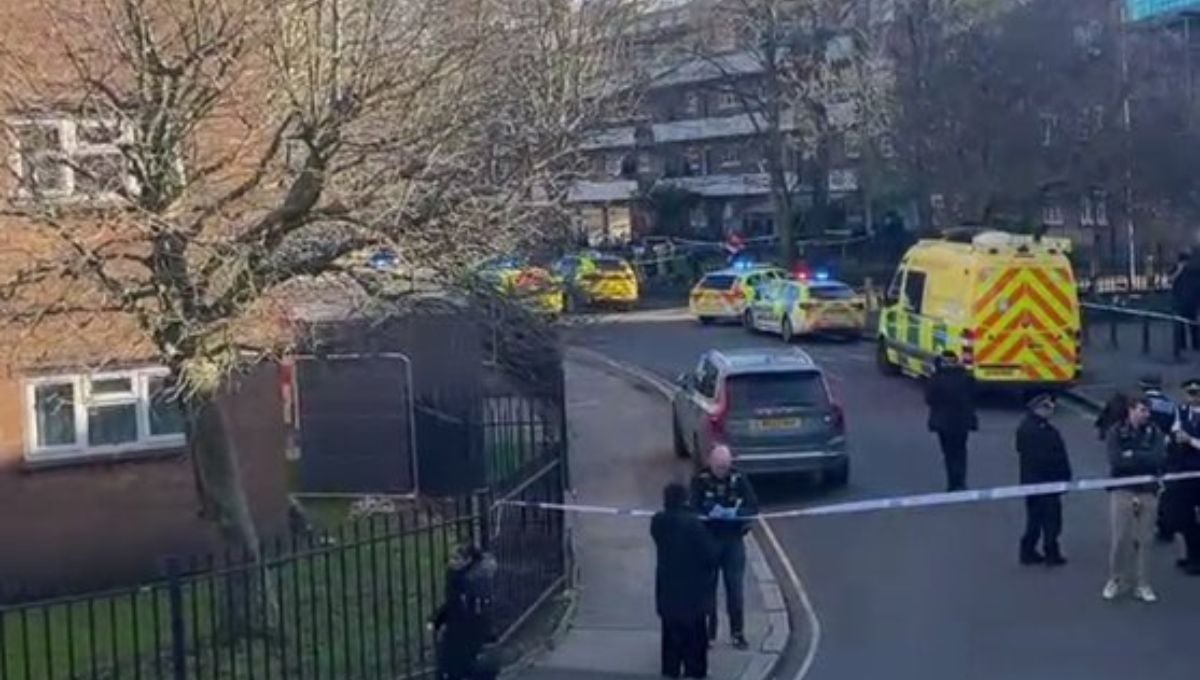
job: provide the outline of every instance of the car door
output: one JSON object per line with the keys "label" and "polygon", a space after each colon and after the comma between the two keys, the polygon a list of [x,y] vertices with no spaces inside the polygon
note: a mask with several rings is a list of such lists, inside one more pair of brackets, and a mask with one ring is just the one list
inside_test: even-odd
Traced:
{"label": "car door", "polygon": [[754,325],[759,330],[775,328],[777,314],[776,301],[780,293],[782,283],[778,280],[769,280],[760,284],[754,305]]}
{"label": "car door", "polygon": [[699,456],[700,452],[704,451],[710,435],[706,427],[706,415],[715,402],[719,371],[710,356],[706,354],[701,358],[691,374],[687,385],[683,386],[677,396],[680,431],[685,444],[693,456]]}

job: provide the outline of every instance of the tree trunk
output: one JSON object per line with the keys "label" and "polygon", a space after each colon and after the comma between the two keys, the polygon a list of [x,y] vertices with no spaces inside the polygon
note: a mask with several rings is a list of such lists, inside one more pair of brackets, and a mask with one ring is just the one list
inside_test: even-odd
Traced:
{"label": "tree trunk", "polygon": [[[186,405],[189,447],[193,463],[202,517],[214,523],[228,555],[233,557],[220,580],[212,583],[221,589],[217,604],[219,624],[218,635],[228,641],[268,631],[275,598],[268,583],[260,579],[260,570],[252,566],[261,560],[261,544],[242,480],[236,445],[229,434],[226,414],[216,394],[194,395]],[[261,607],[266,589],[268,608]]]}
{"label": "tree trunk", "polygon": [[260,542],[243,484],[236,448],[227,430],[226,417],[215,393],[193,396],[186,405],[188,428],[188,438],[199,496],[202,517],[214,523],[225,546],[257,561],[261,556]]}

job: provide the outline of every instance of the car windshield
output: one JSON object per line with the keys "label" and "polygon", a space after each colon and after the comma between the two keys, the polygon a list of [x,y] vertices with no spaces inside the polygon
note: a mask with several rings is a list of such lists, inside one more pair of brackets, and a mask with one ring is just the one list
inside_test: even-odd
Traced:
{"label": "car windshield", "polygon": [[824,284],[818,285],[810,286],[809,290],[811,298],[818,300],[845,300],[855,298],[855,292],[850,287],[843,284]]}
{"label": "car windshield", "polygon": [[766,408],[805,407],[824,407],[829,403],[823,379],[819,373],[814,371],[792,371],[735,375],[728,378],[726,386],[731,407],[735,411],[743,412]]}
{"label": "car windshield", "polygon": [[737,278],[732,275],[710,275],[703,278],[699,284],[699,288],[707,290],[718,290],[722,291],[729,290],[733,285]]}
{"label": "car windshield", "polygon": [[599,271],[608,272],[623,272],[627,267],[624,261],[615,259],[604,258],[606,259],[596,259],[595,262],[596,267]]}

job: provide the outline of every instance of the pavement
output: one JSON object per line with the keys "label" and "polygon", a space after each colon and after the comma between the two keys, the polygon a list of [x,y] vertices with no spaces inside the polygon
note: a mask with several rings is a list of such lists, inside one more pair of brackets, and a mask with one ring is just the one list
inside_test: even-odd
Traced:
{"label": "pavement", "polygon": [[[1016,546],[1024,522],[1022,502],[1013,500],[851,515],[775,520],[769,522],[812,605],[812,617],[801,620],[795,637],[807,641],[809,664],[776,671],[779,680],[844,679],[984,680],[1085,678],[1123,680],[1150,672],[1156,680],[1195,679],[1200,658],[1195,625],[1200,605],[1200,579],[1187,578],[1172,567],[1178,547],[1155,546],[1150,560],[1152,580],[1162,600],[1153,606],[1126,600],[1108,604],[1099,597],[1106,575],[1108,532],[1106,495],[1095,491],[1066,497],[1064,547],[1071,564],[1059,570],[1019,567]],[[843,501],[940,491],[944,483],[935,440],[925,429],[926,411],[918,383],[907,379],[883,377],[875,368],[871,343],[849,345],[806,340],[799,342],[827,371],[833,391],[846,410],[853,463],[850,486],[833,493],[796,479],[763,480],[756,485],[769,511]],[[714,347],[778,346],[779,338],[750,334],[735,325],[706,327],[659,312],[646,319],[568,329],[569,340],[667,379],[693,367],[701,352]],[[1007,485],[1018,481],[1013,439],[1022,411],[1017,399],[994,398],[981,405],[981,429],[970,441],[970,484],[976,487]],[[1091,423],[1091,412],[1065,401],[1055,420],[1065,439],[1078,477],[1103,477],[1107,472],[1102,449]],[[1135,374],[1137,363],[1124,353],[1097,356],[1094,345],[1085,358],[1090,372],[1119,364]]]}
{"label": "pavement", "polygon": [[[649,534],[649,519],[600,515],[570,516],[577,569],[578,604],[568,630],[543,657],[514,676],[523,680],[633,680],[659,677],[659,624],[654,607],[655,550]],[[569,360],[565,369],[572,474],[576,496],[573,503],[655,509],[661,506],[662,486],[671,481],[688,482],[691,465],[674,457],[670,437],[668,404],[658,392],[600,364]],[[729,644],[727,623],[722,614],[722,636],[710,655],[710,678],[717,680],[762,680],[776,664],[790,630],[777,584],[756,542],[750,542],[746,589],[746,632],[751,649],[739,652]]]}
{"label": "pavement", "polygon": [[1174,356],[1173,330],[1169,322],[1153,321],[1146,325],[1135,322],[1114,323],[1109,320],[1098,320],[1090,323],[1090,330],[1084,350],[1084,374],[1073,392],[1088,403],[1095,406],[1102,405],[1116,391],[1136,391],[1138,379],[1147,374],[1161,375],[1167,392],[1180,397],[1179,386],[1184,379],[1200,376],[1200,352],[1186,350],[1179,359]]}

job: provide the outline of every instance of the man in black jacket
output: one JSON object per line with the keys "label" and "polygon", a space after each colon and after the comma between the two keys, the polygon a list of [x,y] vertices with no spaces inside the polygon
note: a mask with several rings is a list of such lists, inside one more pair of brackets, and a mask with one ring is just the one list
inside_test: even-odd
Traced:
{"label": "man in black jacket", "polygon": [[[1187,479],[1168,483],[1159,502],[1167,507],[1168,531],[1178,531],[1183,537],[1185,554],[1176,565],[1188,575],[1200,576],[1200,519],[1196,516],[1200,508],[1200,479]],[[1172,445],[1168,448],[1167,467],[1168,472],[1200,472],[1200,379],[1193,378],[1184,382],[1182,386],[1187,396],[1187,403],[1179,409],[1177,419],[1172,428]]]}
{"label": "man in black jacket", "polygon": [[[744,635],[743,583],[746,561],[744,536],[751,528],[748,518],[758,514],[758,503],[749,479],[734,469],[731,452],[726,446],[718,445],[709,454],[706,468],[692,479],[692,508],[706,518],[706,525],[717,546],[717,565],[724,584],[726,604],[733,645],[741,650],[749,647]],[[717,629],[716,595],[718,584],[718,573],[712,572],[709,593],[708,637],[710,641],[716,639]]]}
{"label": "man in black jacket", "polygon": [[700,518],[687,506],[688,492],[681,484],[673,483],[665,488],[663,494],[664,509],[653,516],[650,530],[657,549],[655,584],[656,609],[661,621],[661,674],[665,677],[705,678],[707,674],[707,652],[706,617],[708,613],[707,595],[715,565],[715,547]]}
{"label": "man in black jacket", "polygon": [[[1061,435],[1050,421],[1056,407],[1056,398],[1049,394],[1039,394],[1029,402],[1030,412],[1019,425],[1016,435],[1016,448],[1019,454],[1021,484],[1037,484],[1069,481],[1072,476],[1071,466]],[[1058,540],[1062,527],[1061,493],[1051,493],[1025,497],[1026,513],[1026,528],[1020,542],[1020,562],[1025,565],[1040,564],[1059,566],[1067,563],[1061,553]],[[1037,551],[1039,539],[1044,552]]]}
{"label": "man in black jacket", "polygon": [[925,400],[929,408],[928,429],[937,434],[944,459],[948,490],[952,492],[966,488],[967,465],[967,441],[970,432],[978,429],[978,422],[974,407],[972,377],[960,366],[956,353],[947,350],[939,357],[935,371],[928,381],[925,396]]}

